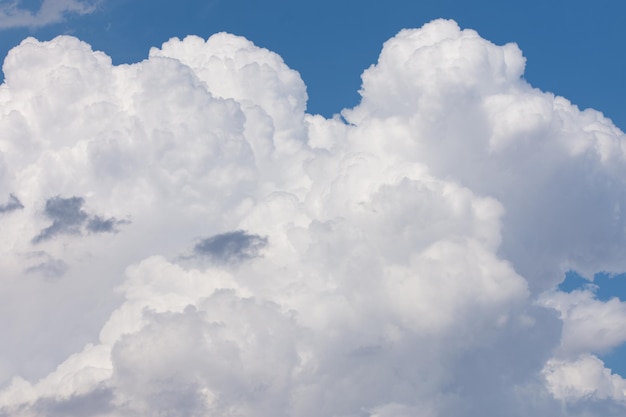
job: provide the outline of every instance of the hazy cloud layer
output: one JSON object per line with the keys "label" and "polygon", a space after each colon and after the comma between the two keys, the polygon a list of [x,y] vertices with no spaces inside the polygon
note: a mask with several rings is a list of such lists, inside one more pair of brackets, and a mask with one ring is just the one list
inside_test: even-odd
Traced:
{"label": "hazy cloud layer", "polygon": [[76,39],[62,36],[44,44],[29,38],[10,52],[4,63],[5,82],[0,89],[0,196],[19,190],[19,208],[1,217],[0,268],[4,274],[0,296],[0,415],[201,416],[207,415],[270,416],[468,417],[473,416],[622,416],[626,408],[624,379],[607,368],[597,356],[626,342],[626,309],[620,300],[600,301],[590,289],[565,294],[555,288],[571,268],[591,278],[596,271],[626,272],[624,215],[626,166],[624,134],[596,110],[580,110],[563,98],[534,89],[523,80],[525,60],[515,44],[496,46],[451,21],[437,20],[419,29],[402,31],[384,45],[378,62],[363,73],[362,103],[332,119],[306,113],[306,88],[299,76],[276,55],[240,37],[221,33],[208,38],[171,39],[138,64],[113,66],[110,58]]}
{"label": "hazy cloud layer", "polygon": [[38,10],[31,10],[23,6],[24,1],[18,0],[0,0],[0,29],[4,29],[22,27],[36,28],[64,21],[67,16],[73,14],[83,15],[94,12],[100,0],[43,0]]}

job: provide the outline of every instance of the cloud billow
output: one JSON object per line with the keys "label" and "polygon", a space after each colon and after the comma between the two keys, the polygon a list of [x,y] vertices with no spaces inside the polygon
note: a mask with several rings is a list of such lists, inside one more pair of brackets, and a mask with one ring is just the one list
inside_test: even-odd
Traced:
{"label": "cloud billow", "polygon": [[[597,356],[626,343],[626,304],[617,299],[600,301],[588,287],[565,294],[556,288],[570,269],[589,277],[598,271],[626,271],[624,221],[626,174],[625,135],[597,110],[580,110],[564,98],[534,89],[523,78],[525,59],[516,44],[495,45],[452,21],[436,20],[418,29],[405,29],[385,43],[377,62],[362,74],[361,104],[332,119],[306,113],[306,86],[279,56],[240,37],[219,33],[206,40],[193,36],[168,41],[138,64],[115,66],[107,56],[75,38],[63,36],[44,43],[26,38],[4,61],[6,80],[0,93],[0,141],[11,176],[2,181],[7,190],[20,190],[2,223],[0,303],[10,319],[0,319],[0,415],[41,416],[65,412],[106,415],[363,416],[367,417],[511,415],[547,417],[624,414],[626,381]],[[45,259],[26,259],[35,244],[45,248]],[[122,233],[114,233],[122,215],[134,220]],[[33,280],[32,273],[64,279]]]}

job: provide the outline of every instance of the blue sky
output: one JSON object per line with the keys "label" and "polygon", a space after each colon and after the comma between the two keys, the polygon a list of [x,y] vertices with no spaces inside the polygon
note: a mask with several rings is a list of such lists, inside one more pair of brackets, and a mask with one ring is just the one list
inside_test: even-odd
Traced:
{"label": "blue sky", "polygon": [[[368,417],[509,415],[520,417],[623,416],[626,405],[626,134],[626,60],[624,53],[626,3],[614,1],[551,1],[265,0],[0,0],[0,57],[8,56],[0,95],[0,341],[0,415],[239,415],[247,417],[344,415]],[[114,67],[75,38],[112,57]]]}
{"label": "blue sky", "polygon": [[[626,60],[621,52],[626,33],[623,21],[626,5],[618,1],[600,0],[592,3],[577,0],[519,1],[473,0],[408,1],[404,0],[375,1],[347,0],[335,1],[269,0],[265,1],[243,0],[180,1],[152,0],[102,0],[94,13],[86,15],[66,14],[61,22],[38,28],[19,28],[1,31],[0,55],[29,35],[44,41],[59,34],[72,34],[111,56],[115,63],[136,62],[145,58],[150,46],[159,46],[171,37],[194,34],[205,38],[216,32],[223,31],[247,37],[258,45],[279,53],[289,66],[299,71],[308,87],[309,100],[308,111],[328,116],[358,103],[361,72],[375,62],[383,42],[403,28],[419,27],[434,18],[452,18],[462,27],[475,29],[485,38],[497,44],[516,41],[527,58],[526,79],[534,86],[566,97],[582,108],[592,107],[601,111],[623,129],[626,124],[626,79]],[[22,7],[36,11],[42,0],[21,1]]]}

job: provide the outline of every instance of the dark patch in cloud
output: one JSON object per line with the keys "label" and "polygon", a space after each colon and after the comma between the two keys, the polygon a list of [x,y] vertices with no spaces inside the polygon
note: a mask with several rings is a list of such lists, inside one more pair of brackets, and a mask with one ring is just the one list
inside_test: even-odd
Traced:
{"label": "dark patch in cloud", "polygon": [[163,387],[158,391],[158,395],[154,395],[151,399],[153,409],[161,410],[163,414],[158,414],[163,416],[172,417],[205,416],[217,415],[211,413],[208,409],[206,400],[206,396],[201,393],[200,389],[201,387],[195,384],[190,384],[180,383],[170,387]]}
{"label": "dark patch in cloud", "polygon": [[258,256],[259,251],[267,245],[268,241],[267,237],[262,237],[258,235],[249,234],[242,230],[238,230],[212,236],[201,241],[194,246],[193,251],[196,256],[207,257],[216,262],[231,263],[237,263]]}
{"label": "dark patch in cloud", "polygon": [[50,257],[49,255],[45,254],[48,259],[35,265],[31,267],[27,268],[25,272],[34,274],[38,274],[44,277],[51,280],[60,278],[66,273],[68,269],[68,265],[63,261],[59,259],[55,259]]}
{"label": "dark patch in cloud", "polygon": [[42,241],[47,240],[61,234],[72,235],[80,235],[83,225],[89,233],[94,233],[117,232],[116,225],[129,223],[126,221],[120,221],[114,218],[106,219],[98,215],[90,216],[82,209],[84,202],[84,198],[75,196],[68,198],[57,196],[47,200],[44,214],[53,221],[52,225],[44,229],[33,239],[33,243],[38,243]]}
{"label": "dark patch in cloud", "polygon": [[10,194],[8,202],[2,205],[0,205],[0,214],[3,213],[10,212],[16,210],[23,209],[24,207],[20,200],[13,194]]}
{"label": "dark patch in cloud", "polygon": [[42,230],[39,235],[34,238],[33,242],[38,243],[42,241],[47,240],[59,234],[80,234],[81,225],[87,220],[88,216],[82,209],[84,202],[84,198],[76,197],[64,198],[57,196],[47,200],[45,210],[45,215],[53,221],[52,225]]}
{"label": "dark patch in cloud", "polygon": [[106,219],[102,218],[99,216],[95,216],[90,219],[87,223],[86,229],[90,232],[96,233],[103,232],[111,232],[115,231],[115,227],[116,221],[114,218]]}
{"label": "dark patch in cloud", "polygon": [[113,409],[112,405],[114,398],[113,391],[109,388],[102,387],[83,395],[76,395],[64,400],[51,399],[49,398],[38,400],[33,407],[43,415],[49,417],[83,416],[86,417],[108,415]]}
{"label": "dark patch in cloud", "polygon": [[93,233],[114,233],[118,232],[117,225],[124,224],[128,224],[130,221],[122,220],[118,220],[114,217],[107,219],[101,217],[96,215],[90,218],[87,223],[86,228],[88,232]]}
{"label": "dark patch in cloud", "polygon": [[350,355],[356,357],[374,356],[379,354],[383,352],[383,346],[379,345],[370,345],[366,346],[361,346],[351,352]]}

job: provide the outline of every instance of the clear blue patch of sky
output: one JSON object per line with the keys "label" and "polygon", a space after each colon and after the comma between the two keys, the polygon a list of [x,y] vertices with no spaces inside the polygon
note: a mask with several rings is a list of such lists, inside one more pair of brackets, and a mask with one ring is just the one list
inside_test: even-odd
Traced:
{"label": "clear blue patch of sky", "polygon": [[599,273],[594,275],[593,283],[573,271],[566,273],[564,281],[559,284],[558,289],[565,292],[571,292],[579,289],[583,289],[591,284],[595,287],[594,292],[598,300],[607,301],[612,298],[618,298],[622,301],[626,301],[626,274],[613,275],[606,273]]}
{"label": "clear blue patch of sky", "polygon": [[[592,284],[596,298],[602,301],[607,301],[613,298],[617,298],[622,301],[626,301],[626,274],[612,275],[605,273],[599,273],[594,276],[593,284],[588,280],[582,277],[574,271],[571,271],[566,274],[564,281],[558,287],[559,290],[567,292],[588,288]],[[598,355],[613,372],[626,378],[626,344],[624,344],[608,352]]]}
{"label": "clear blue patch of sky", "polygon": [[626,128],[626,79],[626,57],[621,53],[626,33],[623,17],[626,13],[626,3],[609,0],[586,1],[578,0],[529,0],[522,2],[504,2],[500,0],[433,0],[429,1],[409,0],[318,0],[314,1],[292,0],[178,0],[103,0],[97,12],[87,16],[74,16],[61,23],[38,29],[16,29],[0,31],[0,56],[26,36],[49,39],[59,34],[73,34],[110,55],[115,63],[136,62],[146,57],[150,46],[159,46],[171,37],[193,34],[206,38],[216,32],[225,31],[244,36],[261,46],[279,53],[289,66],[299,71],[308,87],[309,100],[308,111],[329,116],[344,108],[355,106],[359,102],[360,73],[375,62],[383,42],[403,28],[418,27],[435,18],[454,18],[462,27],[476,29],[482,36],[498,44],[517,41],[528,60],[525,78],[536,87],[567,97],[582,108],[593,107],[603,112],[622,128]]}
{"label": "clear blue patch of sky", "polygon": [[626,344],[622,344],[622,345],[605,354],[598,355],[600,359],[604,361],[605,365],[613,371],[611,372],[618,374],[624,378],[626,378]]}

